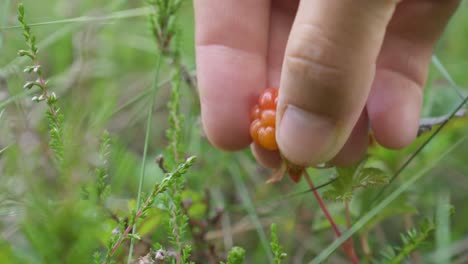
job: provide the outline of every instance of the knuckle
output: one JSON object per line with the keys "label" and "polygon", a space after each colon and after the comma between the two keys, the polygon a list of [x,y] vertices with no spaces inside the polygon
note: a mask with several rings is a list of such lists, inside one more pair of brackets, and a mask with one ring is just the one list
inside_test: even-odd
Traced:
{"label": "knuckle", "polygon": [[285,64],[287,71],[303,79],[305,79],[314,83],[325,83],[329,85],[336,85],[340,83],[343,79],[345,75],[345,71],[338,65],[330,63],[322,58],[298,52],[296,53],[291,53],[286,55],[285,60]]}
{"label": "knuckle", "polygon": [[344,79],[348,71],[347,67],[351,66],[353,61],[349,58],[352,53],[346,45],[342,45],[337,38],[327,33],[319,25],[307,24],[303,23],[298,25],[295,29],[294,38],[291,38],[285,57],[285,65],[289,71],[303,78],[329,83],[334,83],[339,82]]}

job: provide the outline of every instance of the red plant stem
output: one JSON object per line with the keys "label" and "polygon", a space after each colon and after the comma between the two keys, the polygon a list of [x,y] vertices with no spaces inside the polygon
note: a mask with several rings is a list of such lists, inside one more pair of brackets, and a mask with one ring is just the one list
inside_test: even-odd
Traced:
{"label": "red plant stem", "polygon": [[[45,98],[49,99],[49,95],[46,88],[46,83],[43,77],[42,78],[42,74],[38,74],[38,79],[40,84],[44,87],[42,90],[42,92],[45,97]],[[49,105],[49,109],[52,115],[57,126],[59,126],[59,122],[57,116],[57,114],[55,110],[52,105]],[[34,65],[39,67],[39,63],[37,59],[34,60]],[[34,56],[37,56],[37,54],[34,54]]]}
{"label": "red plant stem", "polygon": [[[179,247],[181,251],[182,250],[182,246],[180,242],[178,229],[176,224],[174,224],[173,232],[175,237],[176,243]],[[181,262],[181,252],[177,251],[176,256],[176,264],[180,264]],[[172,210],[172,219],[173,223],[176,223],[177,219],[176,218],[175,210]]]}
{"label": "red plant stem", "polygon": [[[128,225],[128,226],[120,238],[116,243],[112,249],[111,253],[110,255],[112,256],[120,245],[121,243],[126,237],[132,229],[132,226],[134,225]],[[133,221],[136,221],[141,214],[142,212],[142,210],[140,209],[135,216],[135,220]]]}
{"label": "red plant stem", "polygon": [[[352,221],[350,211],[349,205],[349,201],[347,199],[345,202],[345,211],[347,224],[347,228],[350,229],[352,225]],[[354,242],[352,237],[350,237],[348,241],[352,249],[354,250]]]}
{"label": "red plant stem", "polygon": [[[125,230],[118,240],[112,248],[111,253],[110,251],[110,256],[113,256],[118,248],[124,240],[128,235],[132,229],[133,228],[133,224],[128,224],[127,228]],[[140,209],[136,214],[134,218],[133,222],[136,222],[139,217],[140,217],[142,213],[144,208],[148,205],[149,199],[150,198],[148,198]],[[104,264],[106,264],[109,262],[105,261]]]}
{"label": "red plant stem", "polygon": [[[337,237],[341,237],[341,233],[336,223],[329,212],[327,207],[323,200],[316,189],[312,181],[310,175],[306,172],[308,171],[304,170],[304,177],[306,180],[321,208],[326,217],[330,223]],[[356,255],[353,249],[348,241],[347,240],[344,244],[343,242],[343,247],[345,251],[348,255],[353,264],[359,263],[359,260]]]}

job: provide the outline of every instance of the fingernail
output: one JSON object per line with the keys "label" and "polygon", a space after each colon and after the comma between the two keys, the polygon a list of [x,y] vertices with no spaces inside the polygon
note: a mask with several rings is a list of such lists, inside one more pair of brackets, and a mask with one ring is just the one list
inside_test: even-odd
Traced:
{"label": "fingernail", "polygon": [[310,113],[292,105],[288,105],[284,113],[278,130],[277,139],[282,155],[286,157],[289,161],[297,165],[307,166],[314,165],[326,162],[333,158],[336,153],[335,146],[337,132],[335,122],[329,118]]}

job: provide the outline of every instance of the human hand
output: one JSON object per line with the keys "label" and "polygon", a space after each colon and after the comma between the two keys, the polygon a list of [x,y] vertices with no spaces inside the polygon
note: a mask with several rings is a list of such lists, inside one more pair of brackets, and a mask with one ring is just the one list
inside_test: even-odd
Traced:
{"label": "human hand", "polygon": [[[404,148],[416,138],[424,85],[433,49],[446,24],[458,5],[459,0],[301,0],[195,0],[197,69],[204,129],[211,143],[224,150],[239,150],[251,144],[252,140],[249,134],[249,113],[262,90],[268,87],[280,87],[277,111],[276,134],[281,154],[297,165],[307,166],[329,161],[339,164],[348,164],[358,161],[367,149],[369,123],[377,141],[385,147],[395,149]],[[253,151],[258,160],[266,166],[279,167],[279,153],[268,151],[254,144]]]}

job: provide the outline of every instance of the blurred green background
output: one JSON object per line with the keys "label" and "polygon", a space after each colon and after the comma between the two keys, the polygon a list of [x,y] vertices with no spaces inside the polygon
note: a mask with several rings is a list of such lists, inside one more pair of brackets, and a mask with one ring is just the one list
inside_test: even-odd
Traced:
{"label": "blurred green background", "polygon": [[[100,136],[107,129],[113,138],[109,163],[111,194],[105,206],[121,216],[127,215],[137,195],[138,179],[144,142],[146,116],[156,59],[156,47],[150,34],[144,1],[35,0],[23,1],[26,9],[26,18],[29,23],[45,23],[31,27],[39,42],[39,57],[52,91],[59,95],[61,110],[65,116],[65,149],[66,163],[62,173],[57,173],[52,164],[44,105],[31,102],[31,96],[21,88],[28,77],[21,69],[30,62],[17,56],[17,51],[26,47],[16,20],[16,0],[0,0],[0,149],[6,148],[0,154],[0,263],[90,263],[94,252],[103,250],[105,241],[116,224],[98,208],[81,199],[82,186],[93,182]],[[185,116],[183,136],[184,153],[200,157],[195,168],[187,176],[188,195],[197,205],[190,216],[194,218],[215,214],[216,208],[223,208],[224,212],[220,222],[210,227],[202,240],[193,239],[196,260],[200,263],[211,263],[205,255],[212,245],[219,256],[223,256],[234,244],[247,249],[247,263],[267,263],[268,226],[273,222],[278,224],[280,241],[288,254],[287,263],[306,263],[332,242],[333,234],[310,193],[285,198],[287,194],[308,189],[306,183],[295,185],[288,178],[276,185],[264,184],[270,172],[257,166],[250,153],[224,153],[209,145],[201,129],[196,92],[184,86],[182,110]],[[418,156],[392,188],[396,187],[407,178],[430,166],[430,170],[397,201],[387,208],[373,224],[354,235],[358,254],[364,254],[360,241],[367,238],[372,251],[369,259],[378,260],[383,246],[400,244],[399,234],[427,216],[431,217],[439,208],[440,201],[448,197],[455,210],[451,220],[440,227],[447,232],[429,240],[428,246],[417,252],[421,263],[434,262],[434,252],[446,247],[453,263],[468,263],[468,143],[466,139],[468,119],[464,117],[450,123]],[[464,0],[437,47],[435,61],[440,62],[447,73],[432,65],[425,93],[423,117],[431,117],[449,114],[461,101],[460,94],[468,96],[468,9],[468,3]],[[163,152],[168,142],[164,131],[168,127],[166,106],[169,99],[169,85],[162,85],[157,94],[145,185],[146,192],[164,176],[153,159]],[[183,62],[194,74],[194,38],[192,1],[186,1],[179,16]],[[374,150],[373,162],[393,174],[409,156],[429,136],[424,136],[404,151]],[[167,244],[167,235],[155,212],[141,232],[151,243]],[[357,196],[351,205],[354,220],[363,215],[363,204],[378,191],[371,189]],[[344,230],[345,222],[342,204],[332,202],[329,207]],[[312,171],[316,183],[326,182],[333,174],[333,170]],[[329,263],[346,263],[343,254],[339,251],[329,259]],[[437,163],[432,162],[451,147],[455,147]],[[143,254],[147,249],[143,244],[136,253]],[[206,193],[209,193],[210,207],[206,205]],[[161,76],[169,76],[166,66]],[[83,17],[69,21],[63,19]]]}

